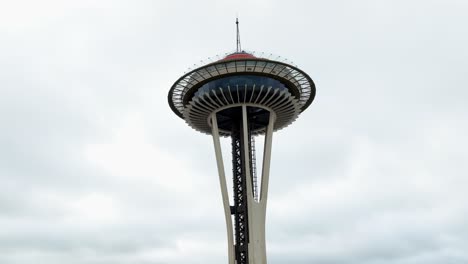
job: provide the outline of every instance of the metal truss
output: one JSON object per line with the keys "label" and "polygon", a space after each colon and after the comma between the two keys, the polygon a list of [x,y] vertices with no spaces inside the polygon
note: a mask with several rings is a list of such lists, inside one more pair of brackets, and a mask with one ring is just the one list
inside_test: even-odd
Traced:
{"label": "metal truss", "polygon": [[244,166],[250,163],[250,161],[246,162],[244,159],[245,155],[242,132],[242,120],[238,120],[238,122],[234,122],[231,136],[232,142],[232,157],[233,179],[233,185],[234,205],[230,213],[234,215],[235,243],[235,255],[237,264],[241,264],[248,263],[248,245],[249,241],[248,218],[247,195],[246,171]]}

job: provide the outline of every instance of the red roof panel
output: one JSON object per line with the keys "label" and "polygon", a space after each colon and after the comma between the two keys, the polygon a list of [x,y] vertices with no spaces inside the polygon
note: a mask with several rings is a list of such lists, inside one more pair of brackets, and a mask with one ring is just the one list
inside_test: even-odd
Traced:
{"label": "red roof panel", "polygon": [[224,58],[219,61],[233,60],[244,59],[248,59],[257,58],[253,55],[248,53],[243,52],[241,53],[233,53],[228,55]]}

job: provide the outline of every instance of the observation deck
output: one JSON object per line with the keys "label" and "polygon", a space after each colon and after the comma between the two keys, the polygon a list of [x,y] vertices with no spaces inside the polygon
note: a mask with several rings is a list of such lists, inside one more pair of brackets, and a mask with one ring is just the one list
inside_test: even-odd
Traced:
{"label": "observation deck", "polygon": [[303,111],[311,104],[315,96],[315,85],[311,78],[304,72],[296,67],[283,62],[257,57],[247,52],[235,52],[218,61],[197,68],[184,75],[175,82],[169,91],[168,98],[169,104],[174,113],[185,120],[195,130],[208,134],[212,134],[211,114],[217,112],[218,124],[220,135],[225,136],[231,135],[231,121],[238,118],[240,105],[247,105],[251,122],[251,135],[264,134],[268,123],[269,112],[274,112],[276,119],[274,126],[275,131],[284,128],[293,122],[298,116]]}

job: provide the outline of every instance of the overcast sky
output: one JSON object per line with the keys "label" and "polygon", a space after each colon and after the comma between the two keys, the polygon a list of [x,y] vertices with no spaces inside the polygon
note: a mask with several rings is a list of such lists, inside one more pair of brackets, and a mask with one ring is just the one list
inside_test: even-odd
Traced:
{"label": "overcast sky", "polygon": [[267,252],[269,263],[368,264],[468,264],[468,105],[468,3],[462,0],[416,1],[229,1],[209,0],[187,1],[116,1],[2,0],[0,6],[0,264],[186,264],[197,263],[218,264],[227,262],[226,232],[212,139],[191,129],[171,111],[167,103],[167,93],[174,81],[190,68],[206,59],[235,49],[235,16],[240,17],[242,48],[249,50],[278,54],[292,61],[313,78],[318,89],[315,100],[293,125],[275,134],[274,139],[267,219]]}

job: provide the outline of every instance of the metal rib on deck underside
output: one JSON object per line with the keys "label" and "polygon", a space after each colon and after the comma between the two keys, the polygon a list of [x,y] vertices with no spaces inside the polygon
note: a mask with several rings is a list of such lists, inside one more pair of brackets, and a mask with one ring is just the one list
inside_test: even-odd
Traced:
{"label": "metal rib on deck underside", "polygon": [[[287,91],[279,88],[260,86],[255,85],[251,86],[243,85],[245,86],[227,87],[221,87],[201,94],[193,98],[186,107],[184,114],[184,118],[189,125],[196,130],[207,134],[211,134],[211,126],[209,123],[209,118],[210,114],[222,108],[244,104],[248,104],[254,106],[264,107],[273,110],[277,117],[274,128],[274,130],[279,130],[289,125],[297,118],[301,111],[299,101]],[[252,131],[253,135],[265,133],[265,127]],[[230,131],[226,131],[220,130],[220,135],[225,136],[230,135]]]}

